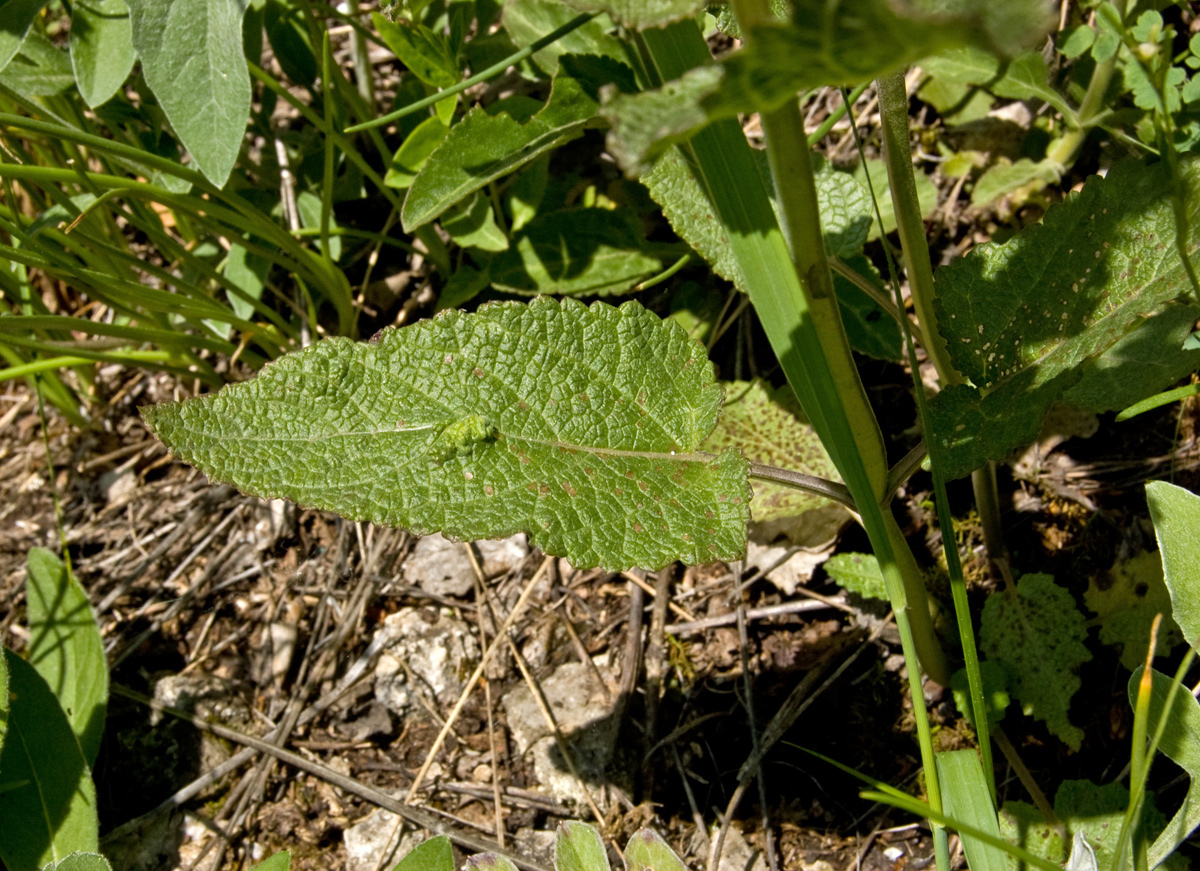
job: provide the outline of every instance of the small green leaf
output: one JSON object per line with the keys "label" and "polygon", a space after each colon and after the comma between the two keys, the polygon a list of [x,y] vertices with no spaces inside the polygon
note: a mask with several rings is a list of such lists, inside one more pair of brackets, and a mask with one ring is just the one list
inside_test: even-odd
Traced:
{"label": "small green leaf", "polygon": [[442,215],[441,225],[456,243],[463,247],[472,247],[491,252],[503,251],[509,248],[509,240],[496,222],[491,200],[483,191],[476,191],[467,199],[452,206]]}
{"label": "small green leaf", "polygon": [[1049,160],[1035,161],[1023,157],[1014,163],[1000,162],[991,167],[978,179],[973,190],[971,200],[973,206],[983,206],[1022,188],[1027,188],[1031,193],[1057,181],[1060,173]]}
{"label": "small green leaf", "polygon": [[506,113],[492,115],[480,108],[472,109],[433,152],[410,188],[402,210],[403,227],[407,233],[427,223],[489,182],[513,171],[551,149],[578,136],[591,120],[598,106],[575,79],[560,75],[554,81],[549,101],[541,111],[523,124]]}
{"label": "small green leaf", "polygon": [[981,621],[980,648],[987,658],[1001,664],[1008,672],[1012,694],[1021,704],[1026,714],[1044,721],[1049,729],[1073,750],[1079,750],[1084,732],[1071,723],[1068,716],[1070,701],[1082,684],[1076,672],[1079,666],[1092,658],[1083,641],[1087,633],[1086,622],[1069,593],[1044,574],[1032,574],[1021,577],[1016,587],[990,596],[985,604]]}
{"label": "small green leaf", "polygon": [[37,14],[48,0],[0,0],[0,19],[4,24],[0,29],[0,71],[3,71],[19,50],[27,35]]}
{"label": "small green leaf", "polygon": [[[1147,167],[1131,160],[1115,166],[1104,179],[1091,178],[1080,192],[1048,210],[1042,223],[1027,228],[1006,244],[985,244],[937,271],[937,322],[955,365],[973,384],[947,387],[930,402],[931,443],[948,478],[959,477],[1035,438],[1047,408],[1088,375],[1087,362],[1099,358],[1157,314],[1170,310],[1192,291],[1175,246],[1175,218],[1169,195],[1173,185],[1163,164]],[[1120,367],[1128,391],[1145,397],[1169,385],[1158,380],[1173,371],[1170,367],[1132,365]],[[1200,185],[1200,161],[1188,157],[1179,163],[1183,186]],[[1190,226],[1200,228],[1200,199],[1190,197],[1188,207]],[[1197,239],[1188,240],[1189,252],[1198,249]]]}
{"label": "small green leaf", "polygon": [[90,771],[70,725],[52,691],[33,667],[11,651],[3,650],[8,670],[11,706],[5,743],[0,755],[0,766],[5,782],[23,784],[0,794],[0,857],[10,871],[36,871],[77,851],[96,852],[99,843],[95,792]]}
{"label": "small green leaf", "polygon": [[398,188],[408,188],[411,184],[429,157],[451,131],[439,118],[431,116],[420,123],[405,139],[393,156],[392,162],[384,180],[387,185]]}
{"label": "small green leaf", "polygon": [[579,821],[568,821],[561,824],[556,835],[554,863],[555,871],[610,871],[607,852],[597,830],[592,826]]}
{"label": "small green leaf", "polygon": [[[726,382],[726,401],[716,428],[704,443],[705,450],[716,452],[734,447],[752,461],[786,468],[832,480],[840,480],[836,468],[803,413],[791,389],[787,386],[771,389],[758,382]],[[825,498],[770,482],[754,481],[751,514],[755,521],[764,522],[800,516],[811,510],[825,508],[830,504]]]}
{"label": "small green leaf", "polygon": [[[731,450],[716,457],[694,453],[714,426],[722,395],[703,349],[675,325],[630,302],[621,307],[537,298],[528,305],[509,303],[486,305],[473,315],[451,310],[403,329],[386,331],[372,344],[330,338],[271,364],[254,380],[199,399],[145,409],[147,424],[181,458],[255,496],[284,497],[358,518],[466,539],[507,536],[525,530],[533,543],[580,566],[660,566],[676,559],[697,563],[736,557],[744,551],[749,498],[746,461]],[[450,438],[440,438],[449,425],[457,425]]]}
{"label": "small green leaf", "polygon": [[293,82],[308,87],[313,87],[319,73],[316,55],[305,19],[306,13],[303,8],[285,0],[266,0],[263,18],[263,24],[266,35],[276,59],[283,71]]}
{"label": "small green leaf", "polygon": [[[322,202],[320,197],[309,191],[302,191],[297,195],[296,202],[302,227],[312,230],[318,230],[321,226]],[[332,234],[329,239],[330,257],[335,261],[340,258],[342,248],[341,235]],[[331,211],[329,222],[330,231],[336,231],[338,225]],[[321,248],[324,242],[318,235],[315,239],[317,247]]]}
{"label": "small green leaf", "polygon": [[507,857],[491,852],[485,852],[468,857],[464,864],[464,871],[517,871],[516,866]]}
{"label": "small green leaf", "polygon": [[415,77],[435,88],[447,88],[457,84],[461,76],[453,53],[445,36],[417,23],[389,21],[383,14],[372,12],[372,20],[380,36],[396,56]]}
{"label": "small green leaf", "polygon": [[[599,15],[533,55],[538,66],[552,77],[558,74],[559,58],[565,54],[606,56],[621,62],[627,62],[625,44],[611,33],[613,29],[612,21],[605,15]],[[575,18],[578,12],[559,0],[510,0],[504,6],[501,22],[517,48],[525,48]]]}
{"label": "small green leaf", "polygon": [[392,871],[454,871],[454,863],[453,850],[450,840],[444,835],[440,835],[423,842],[415,848],[395,865]]}
{"label": "small green leaf", "polygon": [[[251,253],[242,245],[232,244],[225,262],[224,273],[225,277],[254,300],[260,300],[271,265],[267,260],[259,255]],[[248,300],[233,292],[227,292],[227,298],[231,308],[237,317],[247,321],[253,319],[257,313]]]}
{"label": "small green leaf", "polygon": [[603,296],[628,292],[638,283],[662,269],[662,260],[651,253],[636,215],[629,209],[580,208],[539,213],[514,236],[510,250],[492,259],[490,270],[492,284],[499,289],[517,293],[577,295],[590,294]]}
{"label": "small green leaf", "polygon": [[108,671],[99,630],[85,591],[66,566],[54,553],[42,548],[32,548],[28,554],[26,591],[30,637],[28,659],[54,693],[67,717],[89,765],[93,763],[99,750],[107,707]]}
{"label": "small green leaf", "polygon": [[[1010,800],[1005,802],[999,814],[999,823],[1001,834],[1005,839],[1049,861],[1060,865],[1066,860],[1067,856],[1060,827],[1047,823],[1041,811],[1033,805],[1025,802]],[[1010,856],[1007,864],[1010,871],[1026,871],[1030,867]]]}
{"label": "small green leaf", "polygon": [[1023,53],[1012,59],[1002,77],[990,89],[998,96],[1021,100],[1038,99],[1048,103],[1056,109],[1064,118],[1073,119],[1075,113],[1058,92],[1048,82],[1049,72],[1045,61],[1040,52],[1031,50]]}
{"label": "small green leaf", "polygon": [[[1179,810],[1149,848],[1149,867],[1153,868],[1172,854],[1200,825],[1200,704],[1185,686],[1175,692],[1170,714],[1165,724],[1159,749],[1188,773],[1190,780],[1188,792]],[[1165,709],[1166,700],[1172,683],[1172,677],[1153,670],[1149,721],[1151,732],[1155,729]],[[1144,669],[1140,667],[1131,676],[1128,688],[1131,705],[1136,705],[1139,684]]]}
{"label": "small green leaf", "polygon": [[1096,33],[1093,28],[1085,24],[1067,28],[1061,33],[1057,43],[1058,51],[1068,58],[1076,58],[1091,48],[1096,38]]}
{"label": "small green leaf", "polygon": [[838,553],[825,562],[823,567],[834,582],[848,591],[866,598],[888,601],[888,597],[883,578],[877,559],[874,555],[859,553]]}
{"label": "small green leaf", "polygon": [[[935,757],[939,780],[943,790],[943,812],[952,819],[971,826],[999,838],[1001,834],[996,812],[991,800],[989,787],[977,751],[973,749],[938,752]],[[970,871],[1004,871],[1007,867],[1006,852],[965,832],[959,834]]]}
{"label": "small green leaf", "polygon": [[644,828],[632,835],[626,847],[624,856],[626,871],[686,871],[686,867],[662,837],[650,829]]}
{"label": "small green leaf", "polygon": [[286,851],[282,851],[272,855],[254,867],[251,871],[289,871],[290,867],[290,852]]}
{"label": "small green leaf", "polygon": [[0,82],[27,97],[61,96],[75,84],[75,78],[67,52],[57,47],[46,37],[36,31],[31,31],[22,44],[18,53],[0,74]]}
{"label": "small green leaf", "polygon": [[101,854],[89,852],[74,852],[57,862],[46,866],[42,871],[111,871],[111,867],[105,857]]}
{"label": "small green leaf", "polygon": [[995,79],[999,73],[1000,63],[993,53],[971,46],[966,46],[948,50],[921,60],[920,65],[925,72],[935,76],[959,82],[965,85],[983,85]]}
{"label": "small green leaf", "polygon": [[118,90],[128,77],[136,58],[133,46],[129,9],[126,0],[82,0],[73,5],[69,38],[70,57],[80,94],[89,107],[94,108],[108,101]]}
{"label": "small green leaf", "polygon": [[178,136],[202,172],[213,184],[223,187],[239,155],[250,110],[251,88],[243,51],[241,19],[245,6],[237,0],[130,0],[133,44],[142,63],[143,75]]}

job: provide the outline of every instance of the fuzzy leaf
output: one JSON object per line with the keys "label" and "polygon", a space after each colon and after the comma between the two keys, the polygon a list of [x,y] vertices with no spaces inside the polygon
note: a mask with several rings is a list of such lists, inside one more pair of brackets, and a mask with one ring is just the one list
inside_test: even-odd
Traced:
{"label": "fuzzy leaf", "polygon": [[[1190,780],[1188,792],[1179,810],[1149,848],[1149,867],[1153,868],[1172,854],[1180,844],[1200,826],[1200,703],[1182,686],[1175,694],[1169,718],[1165,725],[1159,749],[1188,773]],[[1163,713],[1172,681],[1172,677],[1152,670],[1151,698],[1149,719],[1150,729],[1154,730]],[[1143,669],[1139,667],[1131,677],[1128,688],[1131,705],[1135,705]]]}
{"label": "fuzzy leaf", "polygon": [[1150,514],[1155,528],[1163,563],[1165,582],[1170,592],[1173,617],[1189,644],[1195,647],[1200,636],[1200,565],[1195,557],[1200,551],[1200,497],[1182,488],[1166,482],[1149,482],[1146,488]]}
{"label": "fuzzy leaf", "polygon": [[[717,452],[731,448],[737,449],[751,461],[778,466],[833,480],[840,480],[836,469],[816,434],[808,423],[790,387],[768,388],[757,382],[730,382],[725,385],[726,399],[717,426],[703,445],[706,450]],[[829,503],[825,498],[771,482],[755,481],[753,485],[754,496],[751,505],[751,514],[756,523],[803,515],[810,510],[826,508]]]}
{"label": "fuzzy leaf", "polygon": [[1164,614],[1164,620],[1158,635],[1158,654],[1167,655],[1182,639],[1179,629],[1171,617],[1171,599],[1164,581],[1162,563],[1158,553],[1144,552],[1129,559],[1116,562],[1110,571],[1093,578],[1084,596],[1085,605],[1096,614],[1100,624],[1100,641],[1121,646],[1121,663],[1130,671],[1144,662],[1152,623],[1157,614]]}
{"label": "fuzzy leaf", "polygon": [[76,851],[96,852],[98,844],[98,824],[95,792],[90,771],[64,713],[49,687],[33,666],[10,651],[3,650],[8,672],[11,703],[4,746],[0,756],[0,771],[6,784],[16,785],[0,793],[0,858],[10,871],[35,871]]}
{"label": "fuzzy leaf", "polygon": [[493,115],[480,108],[474,108],[454,126],[429,157],[410,187],[401,215],[404,229],[409,232],[435,219],[447,209],[496,178],[511,172],[545,152],[578,136],[592,120],[598,105],[576,80],[561,73],[554,81],[548,104],[523,124],[504,112]]}
{"label": "fuzzy leaf", "polygon": [[[1053,863],[1062,864],[1067,857],[1061,832],[1057,827],[1046,822],[1044,815],[1038,808],[1027,802],[1008,800],[1003,805],[998,815],[1001,837]],[[1029,866],[1010,855],[1007,860],[1007,867],[1012,871],[1026,871]]]}
{"label": "fuzzy leaf", "polygon": [[[1117,850],[1123,818],[1129,804],[1129,789],[1122,784],[1114,782],[1101,785],[1085,780],[1066,780],[1060,786],[1054,798],[1054,810],[1072,838],[1079,835],[1086,837],[1101,868],[1110,869],[1117,867]],[[1147,791],[1142,816],[1142,823],[1151,839],[1164,829],[1165,818],[1155,805],[1153,792]],[[1127,843],[1124,861],[1124,867],[1132,867],[1132,853]],[[1177,870],[1180,865],[1172,864]]]}
{"label": "fuzzy leaf", "polygon": [[[613,128],[609,149],[628,174],[639,175],[668,145],[683,141],[708,123],[745,113],[773,109],[792,99],[798,91],[826,85],[852,85],[893,72],[938,51],[976,43],[1028,44],[1044,33],[1047,5],[1043,0],[1013,0],[1001,5],[978,0],[897,3],[885,0],[795,0],[791,21],[769,21],[754,25],[746,35],[750,48],[735,52],[714,66],[695,69],[658,89],[615,99],[604,110]],[[1008,7],[1000,14],[993,7]]]}
{"label": "fuzzy leaf", "polygon": [[554,865],[556,871],[609,871],[607,852],[597,830],[588,824],[577,821],[568,821],[561,824],[556,835]]}
{"label": "fuzzy leaf", "polygon": [[630,837],[624,856],[626,871],[686,871],[686,867],[662,837],[652,830],[643,828]]}
{"label": "fuzzy leaf", "polygon": [[30,637],[28,657],[30,662],[44,679],[61,704],[89,765],[93,764],[100,747],[107,707],[108,687],[108,670],[99,629],[85,591],[66,566],[54,553],[42,548],[32,548],[28,554],[26,591]]}
{"label": "fuzzy leaf", "polygon": [[1083,731],[1072,724],[1068,717],[1069,702],[1082,684],[1075,670],[1092,657],[1083,643],[1087,624],[1069,593],[1046,574],[1032,574],[1021,577],[1015,589],[990,596],[985,604],[981,620],[980,645],[987,658],[999,662],[1008,672],[1012,694],[1021,704],[1025,713],[1045,722],[1052,733],[1074,750],[1079,750],[1083,737]]}
{"label": "fuzzy leaf", "polygon": [[535,545],[582,566],[660,566],[677,559],[694,563],[737,557],[744,551],[749,492],[746,460],[730,450],[717,457],[694,453],[714,426],[722,395],[703,349],[672,321],[663,321],[634,302],[618,308],[538,297],[531,304],[494,303],[471,315],[452,310],[412,326],[386,331],[371,344],[331,338],[267,366],[256,379],[198,399],[146,409],[146,421],[178,456],[253,495],[288,498],[358,518],[466,539],[503,537],[525,530]]}
{"label": "fuzzy leaf", "polygon": [[[1081,191],[1047,212],[1042,224],[1031,226],[1005,244],[986,244],[937,271],[938,330],[945,336],[955,366],[974,384],[951,386],[935,396],[930,405],[932,444],[948,478],[961,477],[989,460],[1002,459],[1010,450],[1035,438],[1046,409],[1086,375],[1086,363],[1102,356],[1150,318],[1167,310],[1192,291],[1175,246],[1175,221],[1170,199],[1171,184],[1163,164],[1148,167],[1129,160],[1115,167],[1105,179],[1091,178]],[[1163,388],[1164,367],[1121,366],[1126,393],[1144,396]],[[1185,187],[1200,185],[1200,160],[1181,160],[1180,169]],[[1200,229],[1200,197],[1188,197],[1190,226]],[[1199,246],[1189,239],[1190,252]]]}
{"label": "fuzzy leaf", "polygon": [[72,11],[69,38],[70,57],[80,94],[89,107],[95,108],[110,99],[127,79],[135,61],[129,10],[126,0],[85,0],[75,4]]}
{"label": "fuzzy leaf", "polygon": [[[99,853],[85,852],[74,852],[57,862],[47,866],[43,871],[111,871],[111,867],[105,857]],[[259,865],[254,871],[258,871],[263,867]]]}
{"label": "fuzzy leaf", "polygon": [[214,184],[223,187],[238,157],[250,112],[251,86],[243,52],[242,33],[243,4],[237,0],[131,0],[130,7],[133,44],[141,61],[143,75],[175,131],[201,171]]}
{"label": "fuzzy leaf", "polygon": [[846,590],[863,597],[887,601],[888,597],[883,578],[877,559],[874,555],[859,553],[840,553],[833,556],[823,564],[826,571],[831,579]]}

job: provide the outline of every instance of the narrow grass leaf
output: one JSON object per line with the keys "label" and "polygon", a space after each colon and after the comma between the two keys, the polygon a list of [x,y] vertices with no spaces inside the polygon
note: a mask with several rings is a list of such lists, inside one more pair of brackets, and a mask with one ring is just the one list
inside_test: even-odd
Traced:
{"label": "narrow grass leaf", "polygon": [[[1178,318],[1195,317],[1200,310],[1176,301],[1190,295],[1190,284],[1174,244],[1176,225],[1170,195],[1172,183],[1163,165],[1147,166],[1127,160],[1048,211],[1042,223],[1029,227],[1007,243],[982,245],[937,272],[937,326],[946,340],[954,364],[972,385],[951,385],[930,401],[931,443],[948,478],[957,478],[1035,438],[1047,408],[1073,387],[1103,404],[1087,410],[1104,411],[1123,408],[1129,395],[1146,395],[1169,385],[1159,380],[1172,370],[1118,359],[1094,366],[1098,359],[1154,316],[1176,307],[1189,309]],[[1200,185],[1200,159],[1181,160],[1180,174],[1186,186]],[[1121,393],[1100,397],[1086,382],[1100,376]],[[1200,226],[1200,199],[1190,198],[1190,226]],[[1191,238],[1187,248],[1194,253],[1200,245]],[[1175,357],[1188,353],[1176,348]]]}
{"label": "narrow grass leaf", "polygon": [[1166,482],[1158,481],[1146,484],[1147,499],[1162,558],[1165,582],[1170,593],[1173,616],[1187,642],[1200,652],[1200,561],[1196,560],[1200,552],[1200,497],[1180,487]]}
{"label": "narrow grass leaf", "polygon": [[80,94],[89,107],[94,108],[108,101],[128,78],[135,60],[129,9],[126,0],[82,0],[73,6],[69,36],[70,59]]}
{"label": "narrow grass leaf", "polygon": [[453,849],[449,838],[444,835],[440,835],[423,842],[415,848],[395,865],[392,871],[454,871],[454,864]]}
{"label": "narrow grass leaf", "polygon": [[576,80],[560,73],[554,80],[549,101],[538,113],[523,123],[504,112],[492,115],[477,106],[455,125],[432,153],[410,188],[401,213],[402,225],[408,233],[436,218],[452,205],[462,200],[491,181],[515,170],[547,151],[577,137],[592,120],[597,108],[595,101]]}
{"label": "narrow grass leaf", "polygon": [[[977,751],[967,749],[940,753],[935,756],[943,793],[945,814],[999,838],[1001,834],[996,811],[991,801],[989,784],[984,774]],[[959,832],[970,871],[1006,871],[1008,862],[1004,851],[967,833]]]}
{"label": "narrow grass leaf", "polygon": [[11,704],[6,739],[0,757],[0,768],[6,783],[24,782],[20,786],[0,793],[0,857],[10,871],[36,871],[77,851],[96,852],[98,844],[98,826],[95,791],[88,766],[69,723],[53,693],[34,667],[11,651],[5,650]]}
{"label": "narrow grass leaf", "polygon": [[130,5],[133,44],[142,63],[143,76],[161,105],[177,135],[207,179],[219,188],[225,184],[239,153],[250,112],[251,86],[243,52],[241,21],[245,6],[237,0],[131,0]]}
{"label": "narrow grass leaf", "polygon": [[[1150,867],[1154,868],[1172,854],[1200,825],[1200,702],[1185,690],[1176,692],[1158,749],[1186,771],[1190,779],[1189,789],[1179,810],[1149,848]],[[1151,728],[1155,727],[1163,713],[1172,682],[1172,677],[1153,670],[1152,679],[1149,721]],[[1130,678],[1129,693],[1131,704],[1135,701],[1143,668],[1139,668]]]}
{"label": "narrow grass leaf", "polygon": [[353,517],[466,539],[497,538],[525,530],[533,543],[582,567],[659,567],[677,558],[694,564],[739,556],[744,550],[749,498],[746,460],[731,450],[715,456],[695,453],[715,424],[722,397],[704,350],[679,327],[630,302],[621,307],[539,298],[528,304],[492,304],[471,315],[449,310],[428,321],[385,332],[370,344],[331,338],[267,366],[257,379],[186,403],[161,405],[144,411],[149,426],[181,458],[255,496],[284,497]]}
{"label": "narrow grass leaf", "polygon": [[107,707],[108,671],[99,630],[85,591],[66,566],[54,553],[43,548],[32,548],[27,558],[27,579],[26,590],[30,636],[28,656],[30,662],[44,679],[58,700],[71,725],[88,764],[93,764],[99,750]]}
{"label": "narrow grass leaf", "polygon": [[606,850],[598,832],[592,825],[578,821],[568,821],[561,824],[556,835],[554,861],[555,871],[609,871],[609,864]]}

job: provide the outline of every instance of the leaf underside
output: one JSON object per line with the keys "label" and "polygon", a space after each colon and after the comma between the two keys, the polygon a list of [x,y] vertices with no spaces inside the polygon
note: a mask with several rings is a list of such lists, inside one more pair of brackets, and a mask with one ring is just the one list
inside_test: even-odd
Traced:
{"label": "leaf underside", "polygon": [[703,348],[673,322],[663,321],[634,302],[619,307],[538,298],[527,304],[497,302],[470,314],[450,310],[413,326],[386,331],[369,344],[331,338],[267,366],[256,379],[195,400],[145,409],[147,423],[178,457],[254,496],[279,497],[361,519],[464,539],[497,538],[524,530],[538,547],[580,566],[659,567],[676,559],[696,564],[743,554],[750,497],[746,460],[732,450],[717,456],[693,453],[712,429],[723,397]]}
{"label": "leaf underside", "polygon": [[[1176,224],[1170,198],[1172,184],[1163,165],[1146,167],[1131,161],[1117,165],[1105,178],[1091,178],[1080,192],[1048,211],[1042,223],[1028,228],[1006,244],[985,244],[937,272],[937,316],[954,364],[974,385],[952,385],[930,402],[932,441],[947,478],[959,477],[1035,438],[1045,412],[1054,401],[1063,397],[1094,412],[1112,410],[1167,386],[1189,367],[1200,364],[1200,354],[1169,347],[1130,358],[1138,343],[1136,330],[1149,330],[1167,341],[1200,314],[1175,243]],[[1200,160],[1181,160],[1180,171],[1185,192],[1200,186]],[[1200,198],[1185,194],[1191,227],[1200,227]],[[1199,247],[1194,238],[1187,241],[1190,255]]]}

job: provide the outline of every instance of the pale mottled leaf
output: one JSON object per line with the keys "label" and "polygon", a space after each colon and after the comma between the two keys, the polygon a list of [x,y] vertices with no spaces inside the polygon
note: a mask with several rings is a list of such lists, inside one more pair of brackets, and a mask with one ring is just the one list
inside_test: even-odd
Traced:
{"label": "pale mottled leaf", "polygon": [[1162,481],[1148,483],[1146,488],[1148,504],[1160,549],[1166,586],[1169,590],[1174,620],[1182,631],[1184,639],[1192,646],[1197,646],[1200,635],[1200,562],[1196,559],[1200,551],[1200,497],[1178,486]]}
{"label": "pale mottled leaf", "polygon": [[[781,467],[833,480],[839,480],[837,470],[809,424],[789,387],[769,388],[757,382],[730,382],[725,385],[726,401],[716,428],[705,442],[704,449],[715,452],[735,447],[751,461]],[[750,513],[757,523],[802,515],[808,511],[825,507],[829,504],[826,498],[771,482],[757,480],[752,483],[754,494]]]}
{"label": "pale mottled leaf", "polygon": [[386,331],[370,344],[332,338],[271,364],[254,380],[196,400],[146,409],[146,421],[179,457],[255,496],[284,497],[353,517],[466,539],[502,537],[525,530],[534,544],[581,566],[657,567],[677,559],[695,563],[737,557],[743,552],[750,495],[746,460],[730,450],[717,457],[695,453],[714,425],[722,397],[704,350],[671,321],[663,321],[634,302],[617,307],[540,298],[528,304],[494,303],[471,315],[452,310],[406,328]]}
{"label": "pale mottled leaf", "polygon": [[1074,750],[1079,750],[1084,732],[1071,723],[1068,714],[1070,701],[1082,684],[1076,672],[1079,666],[1092,658],[1083,642],[1087,632],[1085,619],[1078,610],[1069,592],[1056,584],[1051,576],[1042,573],[1023,576],[1014,588],[990,596],[985,604],[981,620],[980,648],[987,658],[1003,665],[1008,673],[1012,693],[1027,714],[1045,722],[1049,730]]}
{"label": "pale mottled leaf", "polygon": [[[937,320],[956,368],[973,383],[945,388],[930,404],[933,448],[948,478],[959,477],[1035,438],[1047,408],[1090,374],[1086,363],[1095,361],[1155,316],[1173,308],[1192,291],[1175,245],[1176,221],[1169,196],[1172,184],[1162,164],[1147,167],[1131,160],[1114,167],[1105,178],[1091,178],[1080,192],[1048,211],[1041,224],[1029,227],[1007,243],[982,245],[937,272]],[[1173,367],[1128,365],[1120,368],[1127,395],[1146,396],[1169,385]],[[1182,184],[1188,189],[1200,184],[1200,160],[1181,160]],[[1188,197],[1191,227],[1200,227],[1200,197]],[[1192,253],[1198,248],[1195,238],[1187,246]],[[1097,373],[1111,367],[1101,362]]]}

